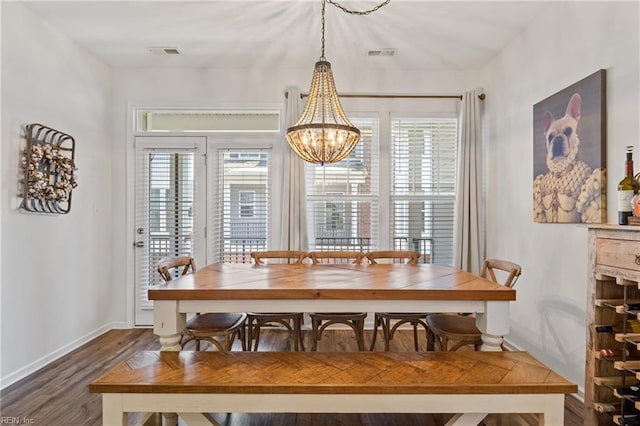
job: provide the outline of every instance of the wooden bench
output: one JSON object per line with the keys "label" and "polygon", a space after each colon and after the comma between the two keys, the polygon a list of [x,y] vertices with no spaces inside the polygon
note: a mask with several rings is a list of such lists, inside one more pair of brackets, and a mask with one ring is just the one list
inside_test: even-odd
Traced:
{"label": "wooden bench", "polygon": [[211,424],[208,416],[200,414],[216,412],[273,413],[278,412],[325,413],[458,413],[447,425],[476,425],[489,413],[540,413],[541,424],[556,426],[564,423],[564,394],[577,392],[577,386],[564,379],[525,352],[409,352],[403,353],[381,352],[337,353],[309,352],[186,352],[141,352],[113,368],[88,386],[91,392],[103,394],[103,425],[127,425],[127,412],[175,412],[189,425]]}

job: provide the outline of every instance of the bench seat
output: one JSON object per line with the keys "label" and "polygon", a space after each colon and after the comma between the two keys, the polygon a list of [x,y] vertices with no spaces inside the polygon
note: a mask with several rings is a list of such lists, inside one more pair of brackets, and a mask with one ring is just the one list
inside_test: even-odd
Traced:
{"label": "bench seat", "polygon": [[103,393],[103,421],[105,425],[126,425],[126,412],[176,412],[189,424],[205,424],[205,417],[195,413],[226,412],[298,412],[363,413],[368,412],[461,413],[447,424],[458,425],[477,424],[488,413],[540,413],[544,424],[563,425],[564,394],[577,392],[577,386],[567,381],[525,352],[370,352],[348,353],[296,352],[140,352],[112,369],[89,385],[90,392]]}

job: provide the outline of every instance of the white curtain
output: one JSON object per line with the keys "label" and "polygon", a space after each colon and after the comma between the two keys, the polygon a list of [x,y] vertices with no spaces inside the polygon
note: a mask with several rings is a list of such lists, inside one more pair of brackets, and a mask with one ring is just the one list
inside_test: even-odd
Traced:
{"label": "white curtain", "polygon": [[462,97],[459,121],[457,193],[456,197],[455,214],[454,266],[463,270],[478,274],[485,256],[484,234],[483,179],[482,162],[483,136],[481,122],[481,101],[479,97],[481,89],[464,93]]}
{"label": "white curtain", "polygon": [[[284,166],[282,196],[282,216],[280,241],[282,246],[277,249],[308,251],[306,203],[304,162],[290,147],[285,139]],[[294,125],[301,113],[302,108],[299,88],[290,87],[285,90],[287,94],[286,107],[286,128]]]}

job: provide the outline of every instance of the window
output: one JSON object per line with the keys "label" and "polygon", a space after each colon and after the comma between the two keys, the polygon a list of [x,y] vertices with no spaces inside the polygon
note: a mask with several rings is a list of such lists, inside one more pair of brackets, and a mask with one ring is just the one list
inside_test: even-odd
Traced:
{"label": "window", "polygon": [[[420,116],[384,115],[380,118],[360,118],[350,115],[350,120],[362,131],[361,140],[352,154],[341,162],[322,166],[306,164],[309,238],[310,250],[360,250],[365,251],[377,249],[413,250],[421,253],[423,262],[451,264],[453,254],[453,232],[456,168],[457,119],[452,115],[444,118],[435,113],[425,113]],[[378,151],[390,153],[383,160],[379,160]],[[380,170],[384,170],[384,185],[379,184]],[[378,138],[381,133],[388,137],[388,141]],[[384,165],[378,161],[389,161]],[[388,128],[379,129],[381,124]]]}
{"label": "window", "polygon": [[270,211],[270,154],[269,150],[251,149],[242,150],[219,150],[217,165],[218,186],[217,195],[213,197],[214,203],[214,216],[213,261],[228,263],[249,263],[251,251],[266,250],[268,246]]}
{"label": "window", "polygon": [[361,140],[349,157],[337,163],[321,165],[306,164],[306,184],[310,250],[340,250],[367,251],[377,246],[378,232],[378,124],[377,119],[362,118],[351,120],[361,130]]}
{"label": "window", "polygon": [[391,192],[390,231],[394,249],[413,249],[421,253],[425,262],[451,264],[453,254],[453,239],[456,163],[457,120],[453,118],[391,118],[392,145],[391,150]]}
{"label": "window", "polygon": [[344,202],[326,202],[325,207],[325,218],[326,228],[335,231],[344,230],[344,217],[345,207]]}
{"label": "window", "polygon": [[191,255],[193,248],[192,240],[193,228],[194,180],[194,154],[190,152],[180,153],[149,151],[147,155],[148,196],[147,203],[143,205],[148,216],[149,247],[151,248],[151,268],[153,269],[160,259],[171,256]]}
{"label": "window", "polygon": [[255,218],[254,210],[255,212],[255,191],[239,191],[239,218]]}
{"label": "window", "polygon": [[276,110],[230,110],[158,109],[149,110],[143,109],[136,109],[136,131],[148,133],[154,132],[233,132],[237,133],[254,132],[280,132],[280,112]]}

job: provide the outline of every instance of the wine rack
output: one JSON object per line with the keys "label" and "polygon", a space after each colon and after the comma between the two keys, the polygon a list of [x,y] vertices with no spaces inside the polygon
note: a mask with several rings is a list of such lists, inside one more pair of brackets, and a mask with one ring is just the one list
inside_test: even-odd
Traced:
{"label": "wine rack", "polygon": [[595,426],[625,424],[625,419],[640,411],[640,401],[626,394],[622,388],[640,384],[640,227],[609,225],[594,225],[589,227],[589,249],[588,324],[585,381],[585,424]]}

